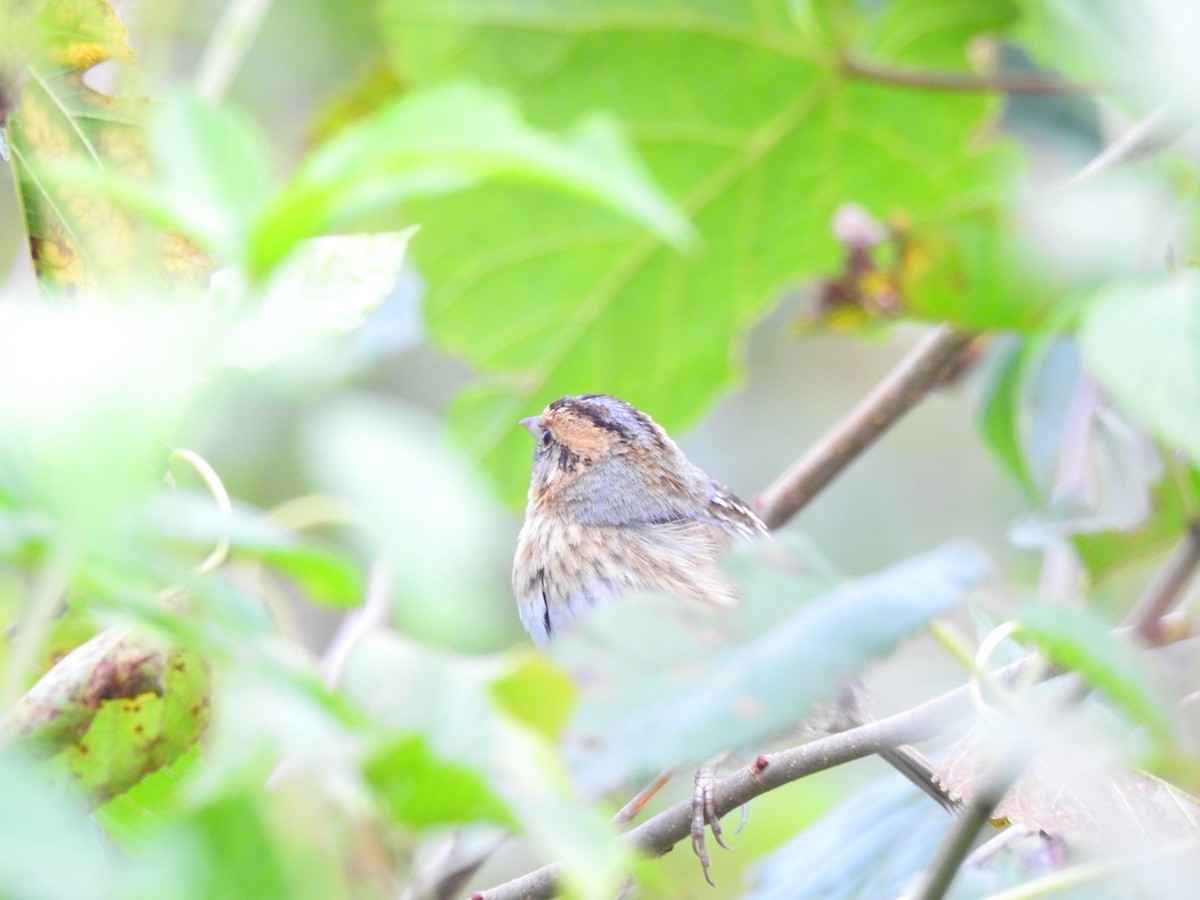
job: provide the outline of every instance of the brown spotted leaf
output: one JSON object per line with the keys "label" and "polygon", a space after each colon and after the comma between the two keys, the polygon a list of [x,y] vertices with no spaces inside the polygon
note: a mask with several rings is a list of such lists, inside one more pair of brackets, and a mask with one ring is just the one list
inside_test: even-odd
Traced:
{"label": "brown spotted leaf", "polygon": [[163,659],[161,651],[132,639],[125,629],[109,629],[80,645],[61,659],[19,700],[4,724],[3,732],[51,752],[63,750],[87,731],[103,702],[111,699],[136,697],[147,692],[161,692]]}
{"label": "brown spotted leaf", "polygon": [[119,629],[108,629],[66,655],[18,702],[2,728],[4,736],[56,756],[57,764],[98,803],[129,789],[146,775],[175,761],[201,737],[208,718],[209,672],[203,663],[192,651],[166,648]]}

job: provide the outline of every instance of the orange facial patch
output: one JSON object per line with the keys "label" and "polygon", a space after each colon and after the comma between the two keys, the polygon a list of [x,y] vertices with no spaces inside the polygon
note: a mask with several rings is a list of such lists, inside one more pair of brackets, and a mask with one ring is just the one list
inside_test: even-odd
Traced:
{"label": "orange facial patch", "polygon": [[547,407],[541,418],[543,425],[551,430],[556,440],[573,454],[587,461],[594,461],[607,453],[614,443],[620,439],[620,433],[600,427],[591,419],[568,407],[553,408]]}

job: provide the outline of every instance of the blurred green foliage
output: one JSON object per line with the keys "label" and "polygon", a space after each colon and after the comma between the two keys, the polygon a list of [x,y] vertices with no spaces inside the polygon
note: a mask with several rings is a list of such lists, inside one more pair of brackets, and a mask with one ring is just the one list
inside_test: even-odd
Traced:
{"label": "blurred green foliage", "polygon": [[[1146,157],[1068,185],[1045,171],[1079,171],[1074,135],[1020,142],[1021,114],[1048,128],[1059,107],[1017,107],[992,78],[1013,68],[1059,92],[1062,73],[1091,85],[1085,110],[1142,117],[1164,104],[1182,122],[1194,112],[1196,11],[1170,0],[912,0],[767,1],[367,0],[335,9],[317,0],[275,10],[257,32],[242,0],[119,17],[105,0],[0,0],[0,126],[18,205],[5,215],[34,278],[9,277],[0,304],[0,895],[7,897],[381,897],[454,893],[511,833],[527,854],[500,852],[471,886],[557,859],[569,893],[611,898],[632,870],[648,896],[693,896],[700,874],[636,862],[605,819],[647,777],[730,748],[763,749],[933,619],[951,613],[989,577],[983,553],[958,542],[852,581],[804,543],[783,539],[729,560],[746,600],[734,614],[707,614],[654,598],[607,608],[544,658],[517,648],[507,569],[513,506],[525,488],[529,447],[515,420],[565,392],[610,391],[648,410],[670,430],[698,421],[742,376],[747,335],[758,322],[783,331],[796,295],[849,286],[892,305],[849,318],[880,334],[891,319],[935,320],[986,333],[978,434],[1028,504],[1012,540],[1043,555],[1042,580],[1002,568],[991,581],[1001,619],[1030,596],[1011,635],[1096,688],[1078,710],[1109,724],[1079,740],[1072,708],[1011,727],[1033,746],[1071,747],[1081,771],[1119,772],[1140,838],[1175,840],[1176,815],[1149,829],[1165,801],[1186,809],[1200,776],[1187,681],[1144,671],[1145,651],[1111,626],[1132,603],[1127,587],[1196,521],[1200,442],[1200,287],[1194,275],[1196,166],[1173,125]],[[946,820],[908,795],[853,796],[831,776],[792,806],[769,798],[768,843],[721,859],[717,877],[734,892],[756,878],[758,895],[902,893],[927,861]],[[384,399],[370,390],[381,359],[432,349],[470,369],[470,383],[438,414],[417,390]],[[225,101],[210,72],[223,68],[247,81],[321,85],[302,109]],[[1051,818],[1076,859],[1142,849],[1109,815],[1075,844],[1074,807]],[[973,869],[971,885],[1014,886],[1045,871],[1018,849]],[[874,495],[859,530],[901,529],[933,516]],[[1045,699],[1024,685],[996,709],[1034,710]],[[360,53],[360,72],[326,84],[327,68]],[[923,698],[937,691],[925,669],[904,670]],[[861,212],[857,236],[836,224],[850,204]],[[1144,766],[1165,780],[1156,792],[1137,792]],[[1118,585],[1103,611],[1082,601]],[[1044,810],[1028,792],[1012,809]],[[768,438],[741,434],[741,454]],[[1089,814],[1086,789],[1069,800]]]}

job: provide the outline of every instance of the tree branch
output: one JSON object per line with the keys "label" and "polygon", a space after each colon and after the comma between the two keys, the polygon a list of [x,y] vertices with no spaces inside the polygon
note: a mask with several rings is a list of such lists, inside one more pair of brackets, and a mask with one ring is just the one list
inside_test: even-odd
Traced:
{"label": "tree branch", "polygon": [[[930,739],[971,708],[967,688],[963,686],[909,710],[881,719],[774,754],[759,757],[754,764],[716,782],[714,789],[714,805],[718,815],[722,816],[764,793],[817,772],[901,746]],[[631,847],[645,854],[661,856],[690,835],[692,806],[689,798],[671,806],[623,836]],[[535,900],[554,896],[559,872],[558,865],[549,865],[518,878],[474,895],[472,900]],[[997,671],[996,677],[1015,677],[1026,662],[1020,661]]]}
{"label": "tree branch", "polygon": [[1092,94],[1099,90],[1098,86],[1069,81],[1054,75],[1038,72],[1002,72],[990,74],[918,69],[885,65],[867,60],[844,52],[840,60],[840,68],[847,75],[869,81],[924,90],[964,93],[999,93],[1040,96],[1068,96]]}
{"label": "tree branch", "polygon": [[864,398],[820,441],[807,452],[761,494],[757,501],[757,511],[767,525],[773,529],[783,525],[822,490],[868,447],[925,397],[974,337],[942,324],[932,331]]}
{"label": "tree branch", "polygon": [[[911,709],[774,754],[760,756],[751,764],[714,784],[714,808],[721,817],[762,794],[815,773],[902,746],[930,739],[973,709],[968,686],[962,685]],[[675,844],[690,836],[692,809],[690,798],[668,808],[622,836],[633,850],[659,857],[672,849]],[[559,866],[552,864],[471,896],[473,900],[543,900],[554,896],[558,884]],[[1035,653],[989,673],[992,680],[1010,682],[1019,677],[1038,657]],[[1184,637],[1181,628],[1168,629],[1161,646]],[[1057,669],[1047,669],[1042,676],[1048,678],[1063,674]],[[1115,634],[1131,634],[1130,628],[1117,628]]]}

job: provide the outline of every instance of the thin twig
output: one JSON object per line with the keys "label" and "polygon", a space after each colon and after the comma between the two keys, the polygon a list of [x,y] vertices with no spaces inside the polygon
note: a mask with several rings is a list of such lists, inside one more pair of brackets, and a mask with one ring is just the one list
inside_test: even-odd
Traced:
{"label": "thin twig", "polygon": [[989,74],[908,68],[879,64],[844,52],[840,60],[840,70],[851,76],[880,83],[933,91],[969,93],[998,93],[1041,96],[1070,96],[1096,93],[1100,89],[1095,85],[1073,82],[1051,74],[1036,72],[1001,72]]}
{"label": "thin twig", "polygon": [[1176,104],[1167,101],[1157,107],[1114,140],[1067,182],[1065,186],[1069,187],[1114,167],[1142,158],[1171,145],[1183,135],[1194,123],[1179,116]]}
{"label": "thin twig", "polygon": [[1127,618],[1127,625],[1151,645],[1161,643],[1164,637],[1163,618],[1178,599],[1200,566],[1200,522],[1193,521],[1189,523],[1179,542],[1147,583]]}
{"label": "thin twig", "polygon": [[196,79],[196,94],[206,102],[215,103],[222,98],[233,80],[271,5],[271,0],[230,0],[208,41],[198,67]]}
{"label": "thin twig", "polygon": [[1114,858],[1108,858],[1082,863],[1005,890],[990,894],[988,900],[1034,900],[1063,893],[1072,888],[1107,879],[1124,869],[1149,865],[1156,860],[1164,860],[1177,855],[1193,858],[1200,846],[1194,839],[1186,839],[1143,852]]}
{"label": "thin twig", "polygon": [[12,646],[5,668],[3,684],[0,688],[0,710],[8,710],[23,692],[25,680],[33,667],[42,642],[69,585],[68,576],[70,565],[68,554],[59,547],[54,547],[43,562],[33,586],[31,598],[23,616],[20,627],[12,641]]}
{"label": "thin twig", "polygon": [[943,900],[963,863],[967,858],[978,836],[991,819],[996,808],[1018,777],[1025,765],[1014,765],[1015,760],[1007,760],[1002,768],[996,770],[984,779],[982,789],[978,790],[964,812],[955,822],[943,840],[915,896],[920,900]]}
{"label": "thin twig", "polygon": [[331,690],[337,689],[343,676],[345,666],[353,649],[369,634],[385,623],[390,605],[394,574],[391,562],[385,553],[380,553],[373,563],[368,575],[364,604],[346,616],[323,656],[320,667],[326,687]]}
{"label": "thin twig", "polygon": [[757,502],[758,512],[769,528],[779,528],[810,501],[867,448],[928,394],[945,372],[958,358],[974,337],[942,324],[932,331],[864,398],[824,437],[761,494]]}

